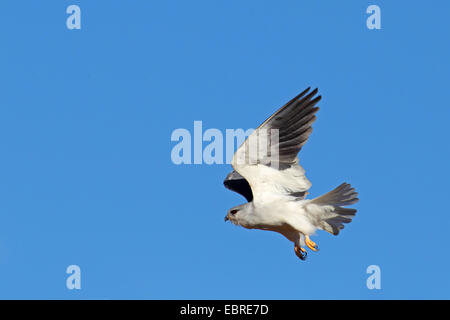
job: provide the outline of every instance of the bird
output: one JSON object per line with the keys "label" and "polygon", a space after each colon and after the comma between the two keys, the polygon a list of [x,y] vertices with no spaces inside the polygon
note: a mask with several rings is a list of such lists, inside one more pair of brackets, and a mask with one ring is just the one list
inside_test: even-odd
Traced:
{"label": "bird", "polygon": [[337,236],[347,223],[351,222],[358,210],[348,207],[359,201],[358,194],[350,184],[342,183],[331,191],[316,198],[306,199],[312,183],[305,177],[305,171],[299,163],[298,154],[307,141],[312,131],[312,125],[316,119],[316,114],[319,109],[317,105],[321,98],[317,88],[313,90],[308,87],[273,114],[251,133],[234,154],[231,163],[233,169],[224,180],[225,187],[244,196],[247,202],[229,209],[224,220],[245,228],[271,231],[279,233],[293,243],[296,256],[302,260],[306,259],[308,253],[306,247],[316,252],[320,248],[310,237],[318,230],[323,230]]}

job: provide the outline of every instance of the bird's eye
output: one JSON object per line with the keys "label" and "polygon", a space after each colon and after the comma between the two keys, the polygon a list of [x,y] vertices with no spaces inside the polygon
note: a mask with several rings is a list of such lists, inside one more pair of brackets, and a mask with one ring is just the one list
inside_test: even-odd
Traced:
{"label": "bird's eye", "polygon": [[239,211],[234,209],[229,212],[233,215],[234,215]]}

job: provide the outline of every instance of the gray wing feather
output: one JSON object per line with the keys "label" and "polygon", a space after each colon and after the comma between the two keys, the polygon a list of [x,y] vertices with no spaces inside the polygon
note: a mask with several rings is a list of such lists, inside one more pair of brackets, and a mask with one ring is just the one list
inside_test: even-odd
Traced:
{"label": "gray wing feather", "polygon": [[308,94],[310,88],[307,89],[288,102],[259,126],[257,130],[264,129],[269,133],[271,129],[279,129],[279,135],[278,147],[279,163],[286,165],[292,165],[297,163],[297,155],[308,139],[312,131],[311,126],[316,119],[315,113],[320,109],[314,106],[321,100],[321,96],[313,97],[319,92],[317,88],[312,91]]}

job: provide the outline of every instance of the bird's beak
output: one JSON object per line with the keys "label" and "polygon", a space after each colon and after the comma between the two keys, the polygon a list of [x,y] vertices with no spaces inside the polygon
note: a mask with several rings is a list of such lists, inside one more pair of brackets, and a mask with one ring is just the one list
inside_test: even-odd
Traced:
{"label": "bird's beak", "polygon": [[226,223],[229,219],[228,214],[227,214],[224,219],[224,220]]}

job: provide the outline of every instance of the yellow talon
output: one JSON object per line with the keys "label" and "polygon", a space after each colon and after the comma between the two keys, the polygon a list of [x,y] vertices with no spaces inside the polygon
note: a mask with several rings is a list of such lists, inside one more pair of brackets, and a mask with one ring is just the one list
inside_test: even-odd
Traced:
{"label": "yellow talon", "polygon": [[309,236],[305,236],[305,242],[308,247],[312,250],[314,251],[318,251],[318,247],[316,243],[311,240],[310,240]]}

